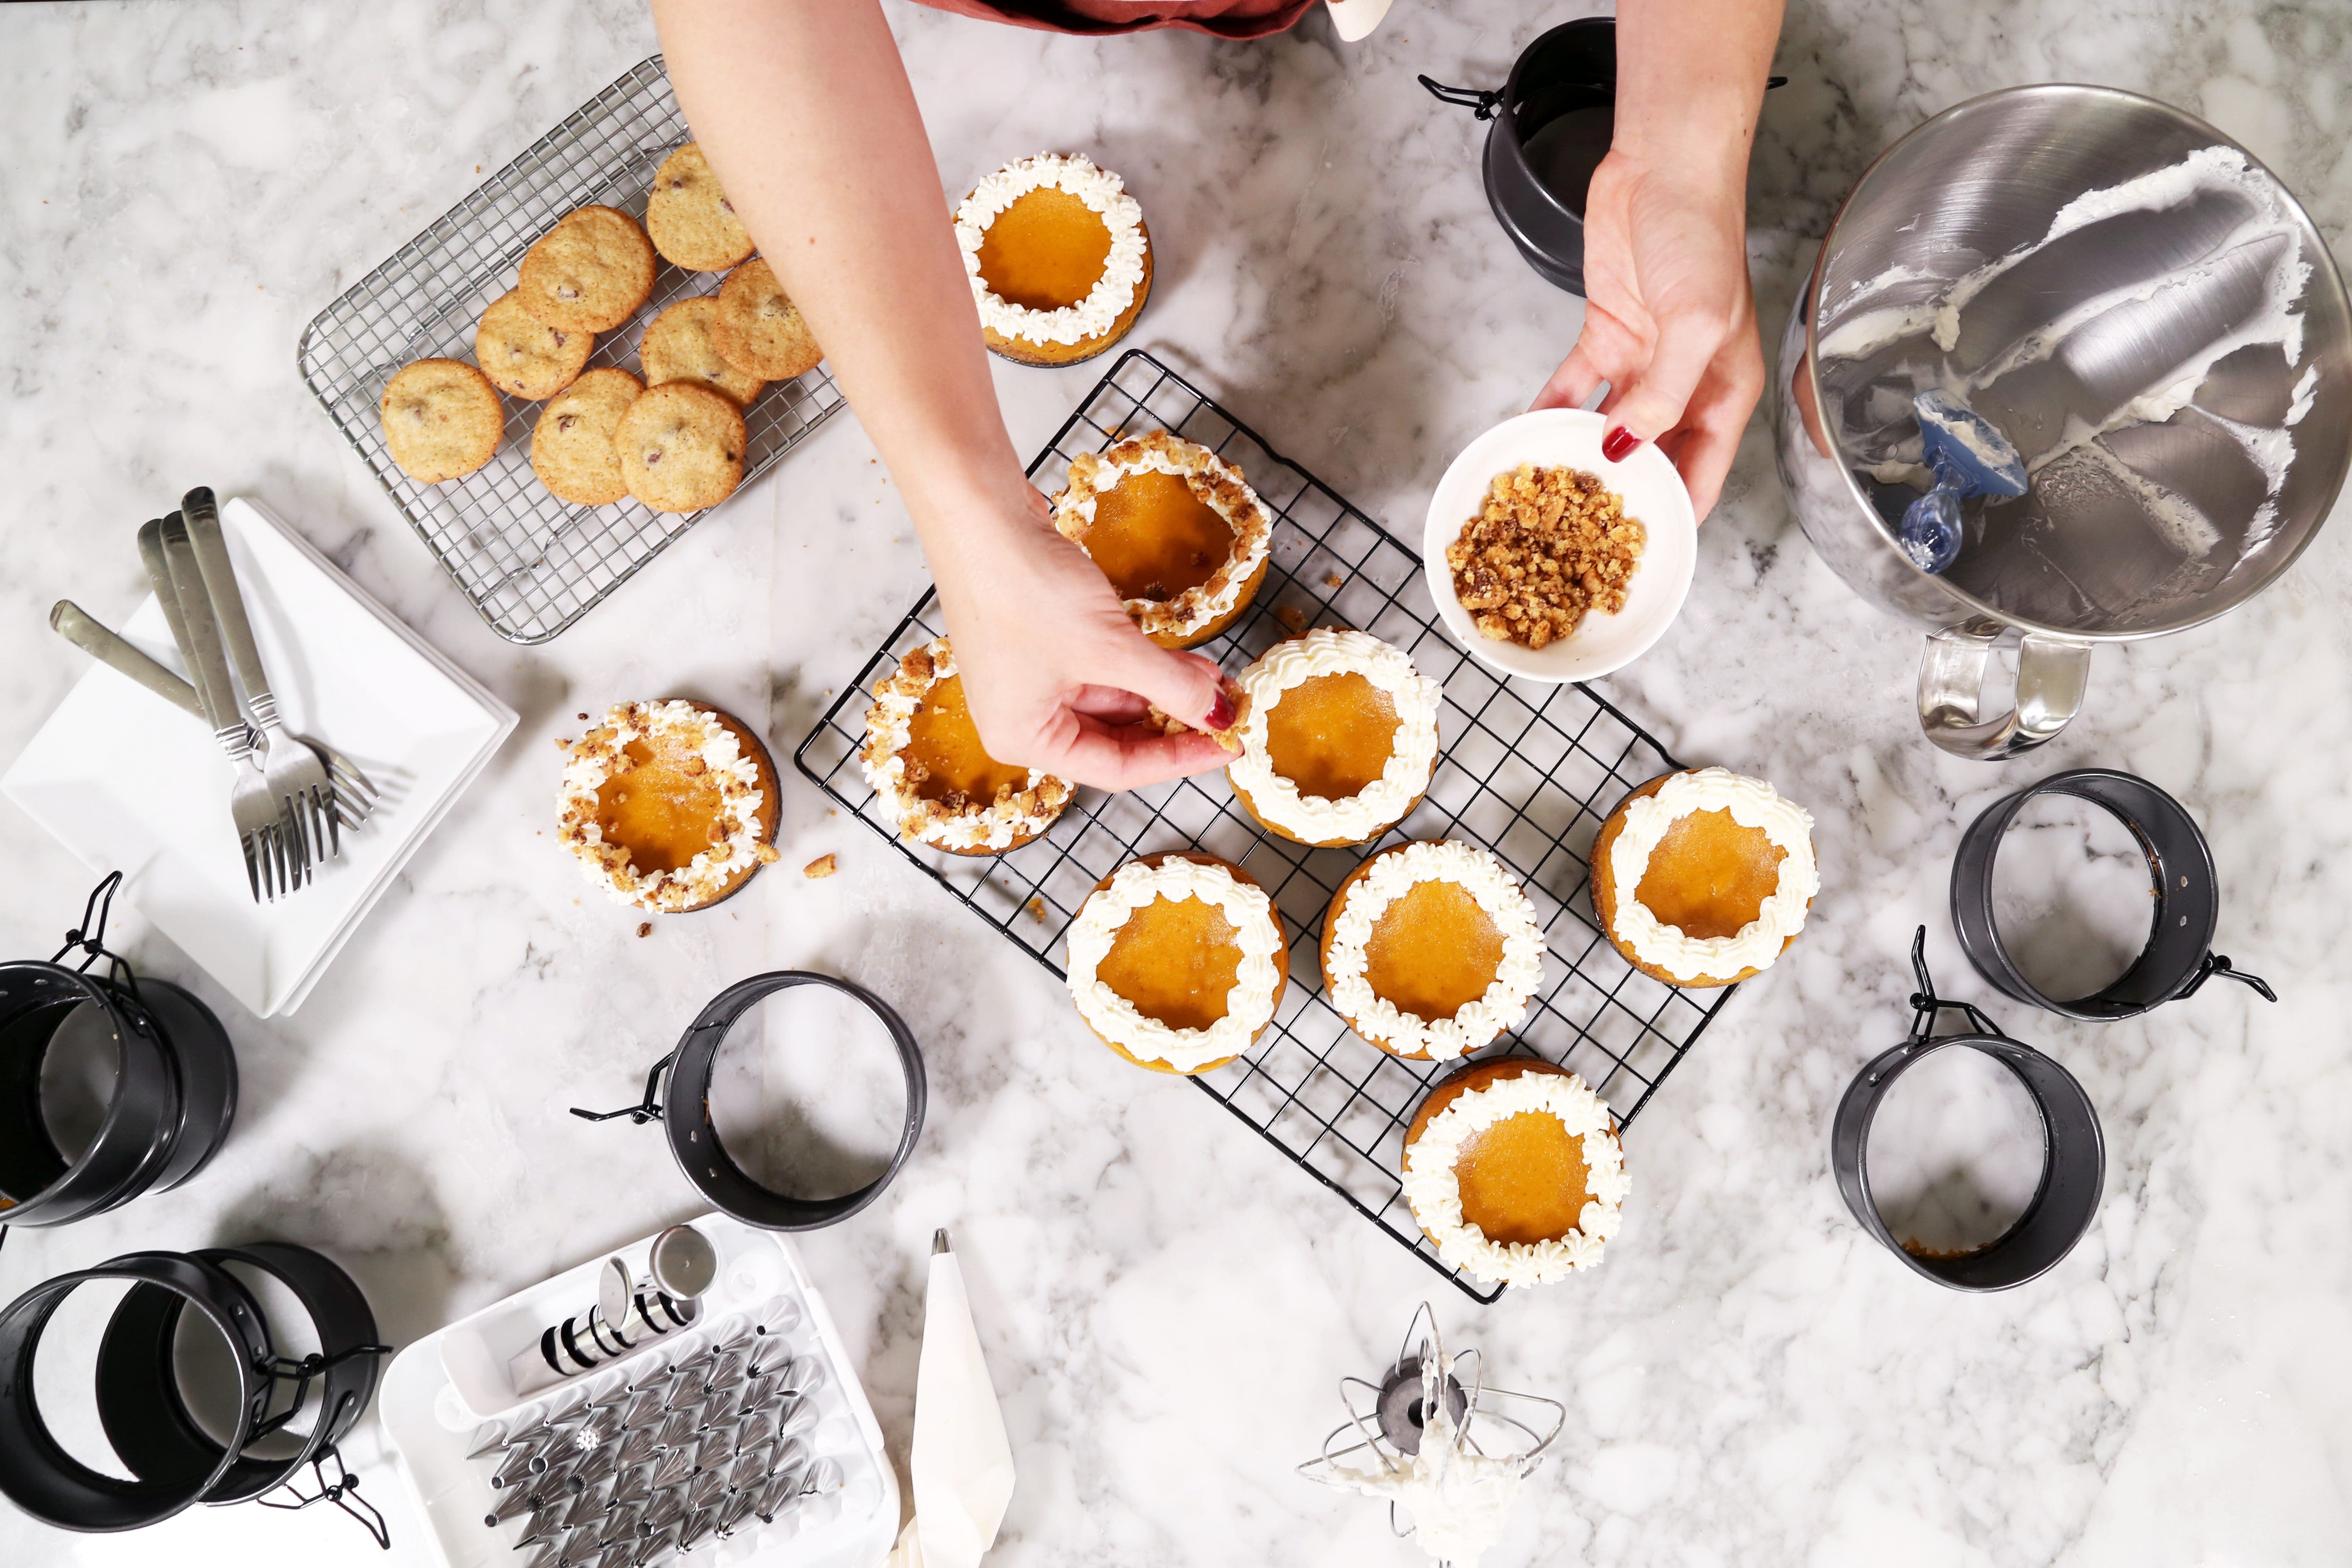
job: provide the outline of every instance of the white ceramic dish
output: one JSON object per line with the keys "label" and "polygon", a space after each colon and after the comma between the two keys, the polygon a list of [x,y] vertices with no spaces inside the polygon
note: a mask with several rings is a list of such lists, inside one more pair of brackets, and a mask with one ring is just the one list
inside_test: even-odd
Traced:
{"label": "white ceramic dish", "polygon": [[[536,1340],[542,1328],[584,1310],[595,1301],[601,1256],[408,1344],[387,1368],[376,1405],[403,1481],[430,1527],[434,1554],[444,1568],[510,1568],[526,1561],[511,1548],[521,1524],[486,1526],[485,1514],[495,1500],[485,1466],[464,1458],[470,1440],[484,1419],[524,1426],[544,1413],[559,1415],[713,1343],[752,1332],[756,1324],[783,1340],[793,1357],[823,1363],[826,1373],[810,1395],[819,1418],[808,1439],[814,1460],[833,1460],[842,1470],[839,1492],[810,1499],[793,1513],[668,1560],[688,1567],[768,1563],[777,1568],[874,1568],[899,1530],[900,1497],[881,1433],[824,1302],[788,1239],[713,1213],[692,1220],[719,1253],[719,1273],[696,1323],[592,1373],[518,1399],[503,1370],[513,1354]],[[651,1237],[617,1251],[635,1273],[646,1268]]]}
{"label": "white ceramic dish", "polygon": [[[1481,662],[1506,674],[1549,682],[1591,679],[1624,667],[1654,647],[1680,613],[1695,573],[1696,522],[1687,491],[1670,459],[1647,442],[1621,463],[1608,462],[1601,449],[1608,421],[1598,413],[1565,408],[1532,411],[1506,421],[1474,440],[1451,464],[1432,496],[1422,544],[1427,584],[1447,629]],[[1626,514],[1643,522],[1648,538],[1621,613],[1587,615],[1571,636],[1538,650],[1483,637],[1454,595],[1444,552],[1476,514],[1494,477],[1525,463],[1584,469],[1597,475],[1623,500]]]}
{"label": "white ceramic dish", "polygon": [[[517,724],[517,714],[417,637],[272,513],[240,498],[221,507],[221,521],[263,659],[288,729],[329,742],[368,772],[383,795],[369,822],[343,837],[343,856],[319,868],[311,886],[273,903],[254,903],[227,806],[232,767],[202,723],[113,670],[94,663],[0,780],[0,790],[99,874],[120,868],[128,901],[252,1013],[265,1017],[296,1008],[407,859]],[[152,595],[118,629],[124,637],[177,673],[186,673]]]}

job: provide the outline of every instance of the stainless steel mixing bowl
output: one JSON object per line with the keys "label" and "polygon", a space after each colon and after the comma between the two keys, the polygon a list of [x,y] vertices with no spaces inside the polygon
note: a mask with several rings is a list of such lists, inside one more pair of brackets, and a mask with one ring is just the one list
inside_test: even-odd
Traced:
{"label": "stainless steel mixing bowl", "polygon": [[[1843,203],[1790,320],[1776,379],[1775,418],[1780,471],[1802,530],[1825,562],[1864,597],[1927,631],[1917,694],[1922,728],[1944,750],[1985,760],[2012,755],[2054,736],[2080,708],[2094,646],[2177,631],[2222,615],[2273,583],[2313,540],[2352,464],[2352,313],[2342,278],[2307,213],[2250,154],[2251,194],[2208,189],[2089,223],[1990,279],[1968,305],[1948,354],[1916,333],[1880,343],[1873,324],[1937,303],[1956,281],[2044,238],[2067,204],[2235,142],[2175,107],[2109,88],[2051,84],[2008,89],[1955,107],[1916,129],[1878,157]],[[2029,458],[2063,446],[2071,415],[2095,427],[2227,333],[2254,321],[2291,246],[2305,263],[2298,353],[2257,342],[2213,363],[2187,406],[2163,419],[2131,423],[2042,468],[2026,498],[2005,503],[1971,502],[1961,558],[1941,577],[1914,566],[1896,541],[1895,523],[1918,489],[1898,472],[1918,452],[1909,395],[1928,386],[1927,363],[1986,365],[2054,322],[2074,327],[2052,349],[1978,391],[1975,402]],[[2004,641],[2019,645],[2017,693],[2009,711],[1979,713],[1982,676]],[[2294,446],[2282,483],[2271,484],[2282,436]]]}

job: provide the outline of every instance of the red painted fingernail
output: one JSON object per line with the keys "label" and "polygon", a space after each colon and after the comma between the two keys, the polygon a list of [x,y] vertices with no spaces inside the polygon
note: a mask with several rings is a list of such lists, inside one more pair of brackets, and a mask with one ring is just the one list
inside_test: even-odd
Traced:
{"label": "red painted fingernail", "polygon": [[1235,709],[1233,699],[1221,689],[1216,699],[1204,721],[1209,729],[1220,731],[1229,730],[1234,721]]}
{"label": "red painted fingernail", "polygon": [[1603,458],[1612,463],[1622,462],[1642,444],[1643,438],[1636,436],[1626,426],[1620,425],[1612,427],[1605,435],[1602,446]]}

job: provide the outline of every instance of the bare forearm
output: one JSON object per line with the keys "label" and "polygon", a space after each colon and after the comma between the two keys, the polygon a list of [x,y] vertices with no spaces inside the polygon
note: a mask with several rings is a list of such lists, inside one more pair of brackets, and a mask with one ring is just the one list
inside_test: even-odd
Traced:
{"label": "bare forearm", "polygon": [[1781,20],[1782,0],[1622,0],[1617,17],[1618,80],[1614,147],[1643,163],[1676,160],[1692,173],[1727,178],[1742,188],[1755,125]]}
{"label": "bare forearm", "polygon": [[960,543],[945,520],[1001,510],[965,502],[1024,485],[996,400],[972,300],[919,109],[877,0],[654,0],[671,78],[698,140],[751,236],[823,344],[832,371],[898,482],[943,581]]}

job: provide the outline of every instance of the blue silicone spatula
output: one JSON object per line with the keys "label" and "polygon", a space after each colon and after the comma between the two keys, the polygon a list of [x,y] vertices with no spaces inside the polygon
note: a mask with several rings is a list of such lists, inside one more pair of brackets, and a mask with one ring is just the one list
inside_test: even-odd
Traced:
{"label": "blue silicone spatula", "polygon": [[1942,574],[1958,559],[1962,541],[1961,500],[1979,494],[2009,500],[2025,494],[2029,480],[2023,461],[2011,442],[1991,424],[1941,390],[1930,390],[1915,396],[1915,410],[1921,427],[1925,462],[1934,478],[1933,487],[1906,508],[1898,531],[1903,549],[1915,564],[1931,574]]}

